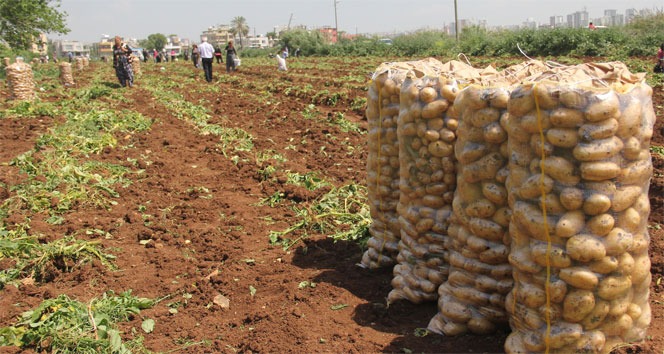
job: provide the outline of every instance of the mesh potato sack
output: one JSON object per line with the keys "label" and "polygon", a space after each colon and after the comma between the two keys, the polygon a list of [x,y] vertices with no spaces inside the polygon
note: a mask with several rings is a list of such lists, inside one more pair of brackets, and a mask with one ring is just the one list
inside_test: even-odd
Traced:
{"label": "mesh potato sack", "polygon": [[75,58],[76,68],[78,70],[82,70],[84,69],[86,65],[85,66],[85,61],[84,57],[80,57],[80,56]]}
{"label": "mesh potato sack", "polygon": [[401,85],[409,72],[416,76],[422,76],[426,73],[432,75],[437,73],[442,63],[434,59],[426,59],[421,61],[384,63],[376,69],[368,86],[368,95],[366,113],[369,126],[368,137],[367,182],[368,198],[372,220],[369,230],[371,237],[368,242],[368,248],[362,258],[360,266],[372,269],[391,266],[396,262],[396,258],[400,236],[400,229],[397,212],[397,204],[399,200],[399,142],[397,134],[397,123],[399,112]]}
{"label": "mesh potato sack", "polygon": [[392,283],[393,289],[388,295],[388,303],[402,298],[415,303],[437,300],[437,287],[447,278],[449,260],[447,250],[449,241],[447,230],[456,182],[456,163],[454,155],[454,146],[458,121],[451,105],[458,91],[458,87],[455,81],[439,77],[426,76],[421,78],[408,76],[402,85],[400,108],[397,133],[399,137],[400,185],[400,197],[397,209],[401,230],[397,260],[398,264],[394,266]]}
{"label": "mesh potato sack", "polygon": [[504,348],[507,353],[549,352],[554,353],[608,353],[619,344],[643,339],[651,319],[649,303],[650,266],[647,220],[650,211],[648,188],[653,169],[649,149],[655,117],[652,101],[652,90],[640,76],[630,74],[621,63],[583,65],[548,73],[512,90],[508,106],[510,117],[507,128],[510,154],[507,184],[509,205],[513,212],[509,230],[512,244],[508,259],[513,267],[514,287],[505,302],[513,332],[508,336]]}
{"label": "mesh potato sack", "polygon": [[62,62],[58,64],[60,71],[60,80],[64,87],[71,87],[75,85],[72,72],[71,64],[67,62]]}
{"label": "mesh potato sack", "polygon": [[472,85],[462,89],[454,102],[454,108],[460,113],[455,148],[458,169],[453,204],[453,213],[448,230],[451,241],[449,248],[449,277],[439,288],[438,313],[429,323],[428,329],[433,332],[450,336],[470,332],[478,334],[492,333],[500,326],[507,327],[508,319],[504,304],[505,298],[513,286],[512,270],[508,261],[509,247],[508,229],[510,217],[505,181],[508,174],[507,164],[509,155],[507,145],[507,133],[504,127],[508,120],[507,105],[510,93],[508,86],[490,88]]}
{"label": "mesh potato sack", "polygon": [[140,57],[139,59],[136,55],[132,54],[130,58],[130,62],[132,67],[133,74],[137,76],[141,74],[141,64]]}
{"label": "mesh potato sack", "polygon": [[6,67],[7,82],[11,99],[22,100],[31,100],[35,99],[35,86],[32,69],[30,65],[18,59],[16,62]]}

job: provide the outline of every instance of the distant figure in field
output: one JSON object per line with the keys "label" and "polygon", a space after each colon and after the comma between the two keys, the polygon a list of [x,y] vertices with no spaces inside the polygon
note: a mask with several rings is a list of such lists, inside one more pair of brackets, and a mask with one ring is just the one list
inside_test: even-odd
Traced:
{"label": "distant figure in field", "polygon": [[202,64],[205,74],[205,78],[207,82],[212,82],[213,77],[212,74],[212,66],[214,53],[214,49],[212,45],[207,42],[207,37],[201,37],[202,41],[198,47],[200,54]]}
{"label": "distant figure in field", "polygon": [[126,44],[122,43],[120,36],[115,36],[114,40],[113,51],[113,65],[115,69],[117,77],[122,87],[128,86],[132,88],[134,79],[133,71],[130,60],[132,52]]}
{"label": "distant figure in field", "polygon": [[594,22],[590,22],[588,26],[589,29],[591,30],[595,30],[596,28],[594,24],[592,23]]}
{"label": "distant figure in field", "polygon": [[191,56],[193,63],[196,68],[198,68],[200,67],[199,62],[200,56],[200,52],[197,45],[195,44],[193,44],[192,49],[192,54]]}
{"label": "distant figure in field", "polygon": [[235,71],[236,69],[235,59],[237,59],[237,53],[233,44],[233,41],[228,41],[228,43],[226,47],[225,46],[226,58],[226,71],[229,72]]}
{"label": "distant figure in field", "polygon": [[275,56],[278,63],[278,70],[281,71],[287,71],[286,60],[286,59],[281,56],[277,54]]}
{"label": "distant figure in field", "polygon": [[220,47],[218,46],[215,47],[214,56],[218,64],[223,63],[222,51]]}
{"label": "distant figure in field", "polygon": [[656,64],[654,70],[655,73],[664,73],[664,43],[662,43],[659,48],[657,53],[656,60]]}

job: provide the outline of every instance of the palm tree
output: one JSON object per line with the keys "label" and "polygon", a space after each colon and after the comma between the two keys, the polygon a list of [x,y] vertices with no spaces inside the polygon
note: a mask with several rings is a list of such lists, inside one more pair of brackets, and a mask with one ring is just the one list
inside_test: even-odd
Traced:
{"label": "palm tree", "polygon": [[243,45],[242,36],[244,35],[246,36],[249,32],[249,27],[246,22],[246,19],[242,16],[236,16],[231,22],[231,28],[230,32],[234,35],[239,35],[240,45],[241,50]]}

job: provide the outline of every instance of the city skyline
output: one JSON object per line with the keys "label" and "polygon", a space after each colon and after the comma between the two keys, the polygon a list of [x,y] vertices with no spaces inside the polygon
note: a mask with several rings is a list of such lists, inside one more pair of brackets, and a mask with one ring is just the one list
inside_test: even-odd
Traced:
{"label": "city skyline", "polygon": [[[97,0],[62,0],[60,10],[68,13],[67,25],[72,31],[65,35],[48,34],[49,38],[81,41],[87,43],[98,41],[104,35],[143,39],[152,33],[173,34],[196,41],[207,28],[222,24],[229,24],[234,17],[243,16],[250,28],[250,35],[265,34],[280,28],[303,26],[309,28],[332,27],[351,34],[392,34],[415,31],[421,29],[441,29],[454,23],[454,1],[416,0],[404,6],[404,1],[388,0],[276,0],[247,0],[240,2],[225,0],[119,0],[110,2]],[[664,1],[634,0],[627,3],[623,1],[585,1],[559,0],[555,2],[530,0],[496,0],[489,2],[478,0],[458,0],[457,7],[459,22],[479,23],[485,22],[488,27],[518,26],[530,21],[540,24],[549,23],[550,16],[566,16],[574,12],[587,11],[590,19],[601,17],[605,10],[614,10],[623,14],[629,9],[660,11],[664,8]]]}

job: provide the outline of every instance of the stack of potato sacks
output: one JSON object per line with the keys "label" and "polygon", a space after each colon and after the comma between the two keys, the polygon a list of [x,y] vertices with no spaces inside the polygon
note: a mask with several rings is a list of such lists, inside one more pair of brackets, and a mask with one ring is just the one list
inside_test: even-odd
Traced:
{"label": "stack of potato sacks", "polygon": [[[652,91],[640,75],[633,75],[620,63],[590,64],[550,69],[529,62],[500,72],[483,71],[478,80],[457,79],[455,70],[448,71],[446,76],[407,76],[401,88],[398,134],[400,169],[400,201],[397,208],[401,237],[393,281],[394,290],[388,295],[388,302],[403,298],[416,303],[438,298],[440,311],[428,324],[431,331],[451,335],[468,332],[489,334],[508,322],[513,330],[504,346],[507,353],[550,352],[608,353],[619,344],[643,339],[650,321],[647,217],[649,213],[648,187],[652,169],[649,147],[655,117],[651,99]],[[444,138],[444,128],[455,134],[455,139]]]}
{"label": "stack of potato sacks", "polygon": [[35,85],[33,77],[33,72],[31,66],[23,61],[22,59],[17,58],[16,62],[6,67],[6,72],[10,98],[18,100],[32,100],[36,97],[35,92]]}
{"label": "stack of potato sacks", "polygon": [[132,54],[129,59],[131,64],[134,75],[139,76],[140,76],[142,72],[141,69],[141,62],[139,57],[138,57],[134,54]]}

